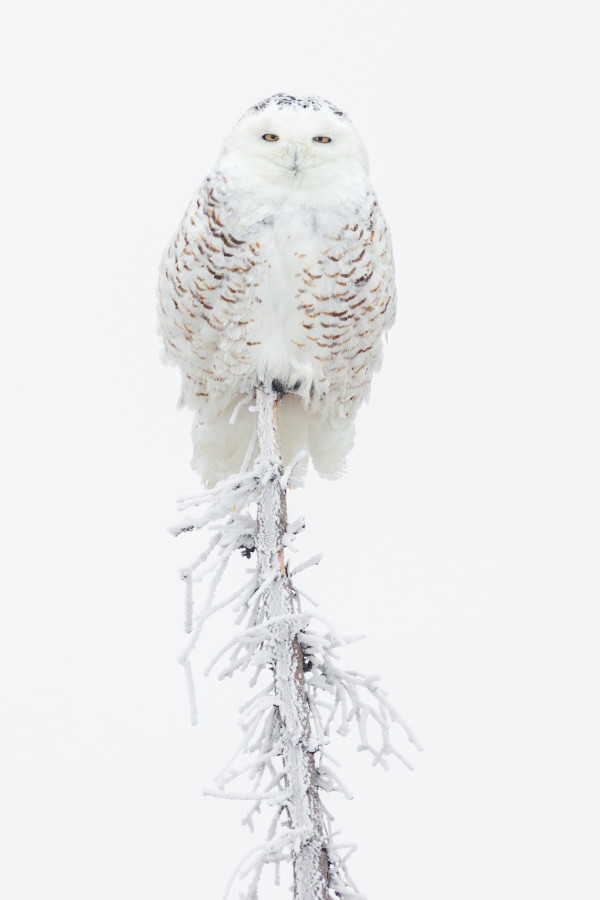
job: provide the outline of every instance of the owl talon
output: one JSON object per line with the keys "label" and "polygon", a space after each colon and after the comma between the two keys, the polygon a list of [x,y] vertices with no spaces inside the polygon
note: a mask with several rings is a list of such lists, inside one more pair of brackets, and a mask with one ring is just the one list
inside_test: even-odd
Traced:
{"label": "owl talon", "polygon": [[292,393],[298,392],[302,384],[302,380],[298,379],[293,385],[284,383],[278,379],[274,379],[272,382],[272,389],[281,396]]}
{"label": "owl talon", "polygon": [[278,379],[274,379],[272,382],[272,389],[278,394],[280,398],[287,392],[286,386]]}

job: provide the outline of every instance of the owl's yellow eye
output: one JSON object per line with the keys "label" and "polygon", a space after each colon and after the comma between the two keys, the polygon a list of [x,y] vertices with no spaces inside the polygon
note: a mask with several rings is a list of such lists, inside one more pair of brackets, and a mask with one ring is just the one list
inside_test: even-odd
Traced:
{"label": "owl's yellow eye", "polygon": [[320,143],[327,143],[331,142],[331,138],[330,138],[326,136],[315,136],[314,138],[313,136],[313,141]]}
{"label": "owl's yellow eye", "polygon": [[261,137],[266,141],[273,142],[279,140],[279,136],[275,134],[265,134]]}

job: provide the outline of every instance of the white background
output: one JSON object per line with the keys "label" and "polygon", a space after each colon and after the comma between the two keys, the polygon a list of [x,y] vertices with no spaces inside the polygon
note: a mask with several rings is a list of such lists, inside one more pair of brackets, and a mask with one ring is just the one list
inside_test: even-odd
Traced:
{"label": "white background", "polygon": [[[7,900],[218,900],[235,860],[256,841],[239,824],[243,808],[200,794],[237,740],[235,712],[247,685],[200,682],[201,727],[189,727],[183,675],[175,660],[182,643],[182,595],[176,569],[194,554],[193,538],[176,542],[165,531],[177,518],[173,500],[194,487],[187,413],[177,413],[178,373],[160,366],[153,299],[159,259],[193,191],[212,165],[225,133],[249,105],[277,91],[322,94],[350,113],[370,151],[374,183],[392,230],[398,271],[399,314],[369,406],[362,412],[348,476],[332,484],[312,477],[298,504],[309,520],[304,552],[325,551],[323,566],[302,578],[340,630],[368,637],[348,650],[345,663],[381,673],[391,696],[426,745],[412,774],[399,765],[387,774],[372,769],[350,741],[337,752],[355,800],[340,805],[338,822],[345,837],[360,844],[351,871],[369,900],[524,900],[599,897],[598,459],[599,53],[595,2],[435,0],[206,3],[63,2],[15,4],[5,13],[2,38],[2,224],[3,600],[0,646],[2,858],[0,891]],[[200,659],[211,654],[231,624],[225,620],[202,639]],[[267,887],[265,899],[289,896]]]}

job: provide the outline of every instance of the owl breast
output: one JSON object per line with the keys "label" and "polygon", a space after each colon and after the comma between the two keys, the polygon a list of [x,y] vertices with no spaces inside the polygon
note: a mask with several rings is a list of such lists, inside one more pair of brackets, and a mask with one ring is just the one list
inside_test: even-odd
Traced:
{"label": "owl breast", "polygon": [[308,413],[341,421],[352,418],[367,394],[373,373],[380,366],[382,334],[393,322],[395,303],[391,249],[386,225],[372,192],[351,215],[298,204],[291,208],[253,207],[228,190],[223,178],[210,176],[192,202],[163,260],[159,289],[159,313],[167,359],[179,365],[183,373],[181,402],[198,412],[198,422],[209,423],[228,415],[229,406],[251,392],[258,381],[279,381],[287,391],[298,395]]}
{"label": "owl breast", "polygon": [[256,343],[257,376],[263,380],[276,380],[307,398],[313,384],[322,377],[322,368],[315,355],[313,344],[307,340],[306,317],[303,301],[305,270],[318,262],[322,242],[314,221],[297,213],[278,219],[265,249],[265,260],[252,329]]}

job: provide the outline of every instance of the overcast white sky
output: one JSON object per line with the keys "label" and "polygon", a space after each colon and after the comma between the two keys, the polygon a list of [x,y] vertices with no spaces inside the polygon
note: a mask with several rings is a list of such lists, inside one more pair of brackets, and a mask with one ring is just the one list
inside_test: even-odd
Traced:
{"label": "overcast white sky", "polygon": [[[202,797],[201,790],[237,741],[235,711],[247,688],[204,679],[200,686],[201,727],[189,727],[183,676],[175,661],[182,644],[182,595],[176,569],[194,554],[193,539],[176,543],[165,530],[176,518],[174,499],[194,487],[187,413],[176,413],[177,373],[160,365],[154,315],[156,266],[191,194],[212,165],[224,135],[247,106],[277,91],[322,94],[350,113],[370,151],[374,183],[392,230],[398,272],[399,314],[369,406],[362,412],[348,476],[333,484],[312,477],[297,503],[309,519],[304,551],[325,551],[322,567],[301,577],[341,631],[368,635],[344,660],[383,675],[390,694],[426,746],[412,774],[399,766],[388,774],[373,771],[351,742],[337,750],[355,800],[339,805],[339,828],[360,846],[351,871],[369,900],[520,900],[599,897],[599,475],[599,38],[596,2],[450,0],[214,3],[36,2],[5,11],[1,40],[3,319],[3,605],[0,644],[0,805],[3,828],[0,893],[11,900],[218,900],[235,860],[255,841],[239,824],[243,807]],[[230,623],[225,620],[203,638],[199,655],[211,656]],[[287,896],[270,888],[266,900]]]}

